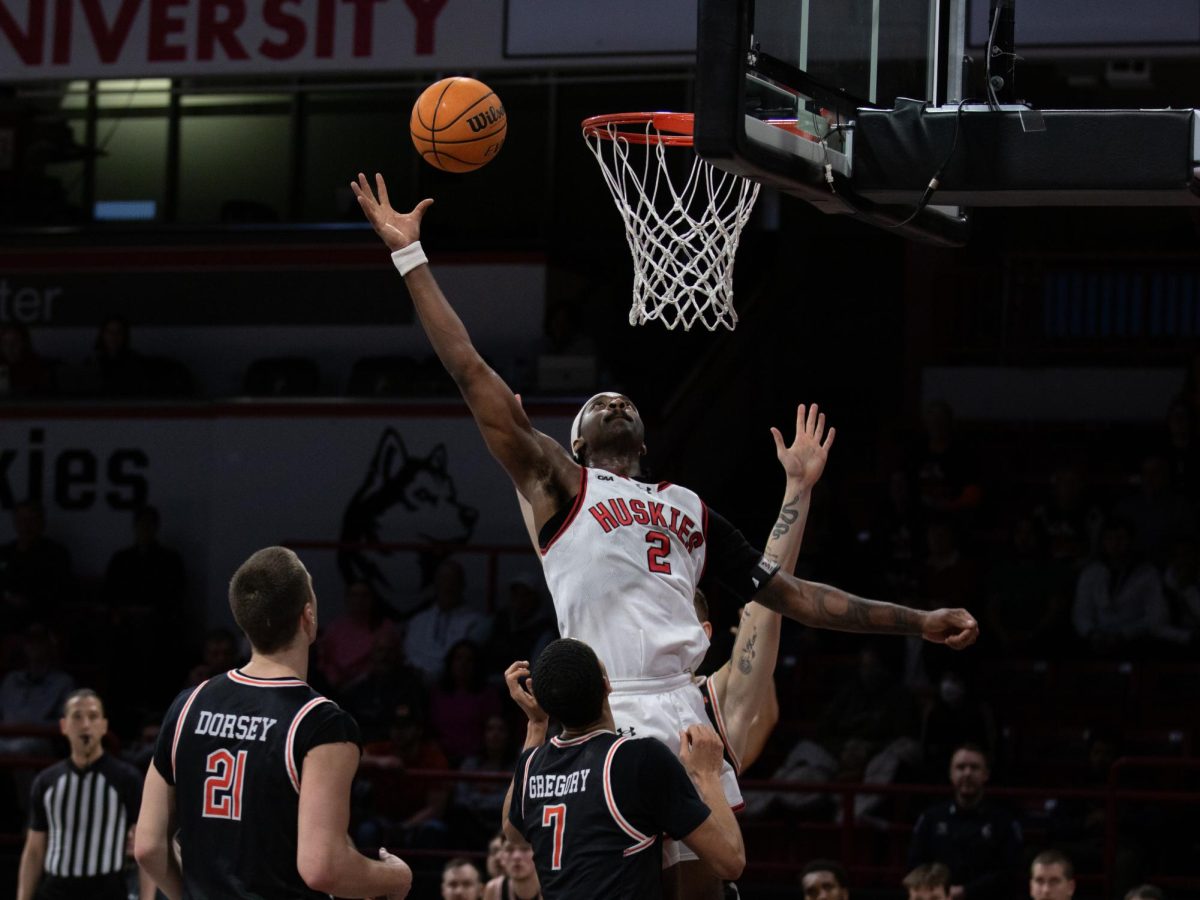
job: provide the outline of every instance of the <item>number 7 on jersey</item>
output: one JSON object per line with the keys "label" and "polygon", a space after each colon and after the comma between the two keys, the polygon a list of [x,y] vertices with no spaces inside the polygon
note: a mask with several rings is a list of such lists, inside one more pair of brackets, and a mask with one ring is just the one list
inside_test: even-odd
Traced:
{"label": "number 7 on jersey", "polygon": [[567,809],[565,804],[543,806],[543,819],[542,826],[547,827],[553,827],[553,835],[552,870],[561,870],[565,822]]}

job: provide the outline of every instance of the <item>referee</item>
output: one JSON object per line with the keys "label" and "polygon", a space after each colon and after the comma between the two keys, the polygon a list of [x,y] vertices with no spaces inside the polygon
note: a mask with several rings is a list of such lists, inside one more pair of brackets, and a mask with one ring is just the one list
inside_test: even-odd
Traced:
{"label": "referee", "polygon": [[108,726],[100,697],[88,688],[68,694],[59,727],[70,743],[70,757],[40,772],[32,784],[30,825],[20,863],[17,899],[22,900],[125,900],[127,893],[125,867],[127,839],[140,807],[141,777],[135,768],[105,753],[101,744]]}

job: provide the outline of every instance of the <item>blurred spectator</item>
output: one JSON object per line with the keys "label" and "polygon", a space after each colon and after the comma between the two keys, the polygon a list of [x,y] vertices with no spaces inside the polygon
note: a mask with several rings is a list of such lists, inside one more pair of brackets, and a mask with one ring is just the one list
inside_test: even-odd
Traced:
{"label": "blurred spectator", "polygon": [[500,855],[505,839],[502,831],[493,836],[488,843],[485,867],[485,878],[489,881],[502,875],[503,871],[500,860]]}
{"label": "blurred spectator", "polygon": [[[45,625],[33,624],[26,630],[23,641],[23,666],[4,675],[0,683],[0,721],[7,725],[17,725],[53,727],[62,716],[63,703],[74,687],[73,679],[55,666],[53,641]],[[0,752],[13,753],[42,753],[51,750],[50,740],[41,737],[33,738],[15,737],[0,739]]]}
{"label": "blurred spectator", "polygon": [[[460,781],[455,786],[453,801],[456,829],[460,834],[463,846],[474,846],[494,830],[496,823],[501,821],[503,801],[508,786],[507,782]],[[518,751],[509,722],[501,715],[492,715],[485,723],[481,754],[465,758],[459,768],[462,772],[512,772],[518,756]]]}
{"label": "blurred spectator", "polygon": [[816,859],[806,864],[801,874],[801,887],[804,900],[849,900],[848,880],[846,870],[840,863],[830,860]]}
{"label": "blurred spectator", "polygon": [[402,705],[396,708],[388,740],[364,745],[363,767],[369,774],[372,813],[361,820],[356,836],[359,846],[391,845],[426,848],[439,846],[446,831],[445,819],[448,796],[447,782],[428,780],[407,775],[408,769],[449,771],[450,765],[436,742],[427,736],[424,723],[413,708]]}
{"label": "blurred spectator", "polygon": [[1066,626],[1068,617],[1068,599],[1072,587],[1065,567],[1050,560],[1043,551],[1041,535],[1032,517],[1022,516],[1012,523],[1010,543],[1006,553],[993,567],[986,581],[986,595],[982,636],[1000,649],[1005,656],[1026,656],[1051,652]]}
{"label": "blurred spectator", "polygon": [[1160,575],[1152,565],[1139,561],[1134,553],[1132,528],[1125,520],[1114,518],[1105,524],[1101,536],[1100,557],[1081,572],[1077,583],[1072,616],[1075,631],[1096,653],[1105,654],[1124,649],[1133,642],[1158,636],[1169,622]]}
{"label": "blurred spectator", "polygon": [[548,643],[558,637],[541,592],[542,578],[530,572],[521,572],[509,581],[507,605],[494,615],[486,652],[486,674],[500,679],[505,669],[515,660],[534,661]]}
{"label": "blurred spectator", "polygon": [[437,568],[434,578],[434,599],[432,605],[413,616],[407,627],[404,649],[408,660],[421,671],[430,683],[442,675],[447,654],[450,648],[462,639],[470,639],[482,644],[487,636],[487,620],[483,615],[464,606],[465,578],[461,565],[453,560],[445,560]]}
{"label": "blurred spectator", "polygon": [[1132,525],[1137,549],[1142,556],[1158,565],[1163,564],[1175,539],[1190,537],[1196,534],[1195,517],[1186,499],[1172,486],[1170,462],[1163,455],[1149,455],[1141,464],[1139,489],[1118,502],[1114,514],[1129,521]]}
{"label": "blurred spectator", "polygon": [[[1068,854],[1073,862],[1068,880],[1073,879],[1076,866],[1082,871],[1100,872],[1104,869],[1107,844],[1108,810],[1104,798],[1064,798],[1049,800],[1048,838],[1055,846]],[[1115,825],[1117,832],[1111,878],[1118,894],[1137,882],[1144,853],[1142,833],[1153,835],[1155,822],[1153,810],[1125,804]],[[1106,731],[1096,731],[1088,736],[1086,761],[1080,759],[1068,782],[1071,786],[1104,790],[1108,787],[1110,770],[1122,751],[1119,736]]]}
{"label": "blurred spectator", "polygon": [[388,628],[375,633],[367,670],[343,688],[340,701],[344,708],[354,716],[359,725],[364,743],[385,739],[388,734],[394,711],[399,706],[409,707],[424,720],[427,695],[420,673],[405,660],[401,639],[395,629]]}
{"label": "blurred spectator", "polygon": [[495,687],[484,682],[481,647],[471,640],[461,640],[452,647],[447,657],[442,677],[432,692],[430,701],[432,732],[451,761],[460,762],[468,757],[480,755],[482,751],[485,725],[489,717],[502,715],[503,706],[499,692]]}
{"label": "blurred spectator", "polygon": [[951,887],[951,877],[949,869],[941,863],[928,863],[917,867],[908,873],[901,883],[906,888],[908,900],[948,900]]}
{"label": "blurred spectator", "polygon": [[0,326],[0,398],[14,398],[43,397],[54,393],[54,374],[51,364],[36,354],[28,327],[22,324],[12,323]]}
{"label": "blurred spectator", "polygon": [[114,554],[108,563],[103,586],[103,600],[123,620],[150,615],[158,620],[157,626],[179,627],[182,623],[185,577],[181,554],[159,542],[160,514],[154,506],[144,506],[133,513],[133,545]]}
{"label": "blurred spectator", "polygon": [[985,799],[985,788],[990,776],[989,762],[981,747],[967,745],[956,750],[951,759],[949,774],[954,793],[953,798],[930,807],[919,818],[914,829],[907,862],[911,867],[939,861],[950,869],[952,881],[950,897],[955,900],[1008,900],[1013,889],[1022,846],[1022,832],[1016,819],[1006,810]]}
{"label": "blurred spectator", "polygon": [[1163,585],[1170,612],[1170,617],[1174,639],[1180,643],[1187,642],[1195,644],[1200,638],[1200,547],[1195,540],[1181,540],[1176,542],[1163,578]]}
{"label": "blurred spectator", "polygon": [[14,505],[12,518],[16,539],[0,547],[0,630],[12,634],[34,621],[50,621],[55,615],[60,604],[72,598],[73,583],[70,556],[65,546],[45,536],[46,522],[44,509],[39,502],[25,501]]}
{"label": "blurred spectator", "polygon": [[1166,421],[1166,440],[1162,453],[1169,463],[1172,482],[1193,505],[1200,501],[1200,437],[1197,433],[1196,413],[1183,398],[1175,400],[1169,408]]}
{"label": "blurred spectator", "polygon": [[[64,703],[74,687],[73,679],[55,665],[52,637],[44,625],[35,624],[28,627],[23,637],[21,667],[7,673],[0,682],[0,724],[28,729],[33,733],[0,737],[0,755],[50,755],[55,747],[51,731],[63,715]],[[8,770],[15,795],[10,809],[28,811],[29,793],[35,769],[19,768]],[[2,793],[10,789],[6,786]]]}
{"label": "blurred spectator", "polygon": [[[146,505],[133,513],[133,545],[114,554],[107,567],[102,589],[102,596],[117,626],[112,637],[112,673],[114,692],[125,698],[135,698],[164,708],[174,693],[174,687],[187,677],[187,657],[161,635],[187,633],[184,599],[184,572],[180,554],[158,542],[160,519],[156,508]],[[145,679],[147,668],[160,674],[161,678]]]}
{"label": "blurred spectator", "polygon": [[916,454],[912,468],[917,480],[921,502],[928,509],[945,514],[958,515],[977,509],[982,502],[983,494],[978,463],[973,452],[956,432],[952,408],[943,401],[933,401],[926,405],[923,416],[924,440]]}
{"label": "blurred spectator", "polygon": [[991,758],[996,750],[997,732],[995,718],[989,705],[977,698],[962,675],[953,671],[947,671],[941,676],[937,694],[925,716],[922,737],[922,758],[924,771],[938,779],[946,772],[955,749],[966,744],[980,746]]}
{"label": "blurred spectator", "polygon": [[359,580],[348,583],[346,588],[344,612],[324,628],[318,643],[319,667],[324,677],[334,689],[340,688],[349,682],[364,675],[368,667],[376,636],[382,632],[395,632],[395,625],[384,616],[383,601],[368,582]]}
{"label": "blurred spectator", "polygon": [[93,354],[88,362],[90,392],[105,397],[137,397],[157,393],[149,382],[147,360],[132,348],[130,323],[122,316],[110,316],[100,325],[94,344]]}
{"label": "blurred spectator", "polygon": [[1059,851],[1051,850],[1040,853],[1034,859],[1031,866],[1029,893],[1031,900],[1071,900],[1076,889],[1074,867],[1070,859]]}
{"label": "blurred spectator", "polygon": [[1130,889],[1125,895],[1123,900],[1166,900],[1164,892],[1156,886],[1149,884],[1143,884]]}
{"label": "blurred spectator", "polygon": [[187,686],[195,686],[237,667],[241,660],[237,639],[232,632],[224,628],[214,628],[205,635],[202,651],[202,661],[190,670],[187,680]]}
{"label": "blurred spectator", "polygon": [[518,845],[505,839],[500,858],[503,871],[502,875],[489,881],[484,892],[484,900],[541,900],[541,890],[533,859],[533,849],[529,844]]}
{"label": "blurred spectator", "polygon": [[[860,652],[857,677],[835,694],[819,722],[814,737],[800,740],[773,774],[772,779],[811,782],[846,782],[891,783],[902,766],[915,768],[919,763],[918,727],[914,697],[889,669],[879,651],[869,645]],[[775,807],[795,811],[810,811],[827,808],[828,795],[795,792],[775,793],[756,791],[746,793],[746,815],[763,815]],[[865,817],[879,805],[879,796],[859,794],[855,798],[855,818]]]}
{"label": "blurred spectator", "polygon": [[890,597],[898,602],[907,602],[919,594],[921,568],[925,552],[926,512],[921,504],[912,479],[903,470],[896,470],[889,476],[886,500],[876,517],[872,537],[882,558],[884,577]]}
{"label": "blurred spectator", "polygon": [[474,864],[467,859],[459,857],[448,860],[443,869],[441,884],[441,900],[481,900],[483,889],[483,884],[478,870]]}
{"label": "blurred spectator", "polygon": [[1034,508],[1033,517],[1048,541],[1048,549],[1051,559],[1068,564],[1077,571],[1093,554],[1096,548],[1104,516],[1100,508],[1091,498],[1080,469],[1073,465],[1062,465],[1052,475],[1050,496]]}

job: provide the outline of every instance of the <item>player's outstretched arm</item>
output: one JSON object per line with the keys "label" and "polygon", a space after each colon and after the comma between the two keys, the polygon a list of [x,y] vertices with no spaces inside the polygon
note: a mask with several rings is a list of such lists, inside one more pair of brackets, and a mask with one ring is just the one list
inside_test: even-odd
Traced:
{"label": "player's outstretched arm", "polygon": [[41,879],[48,841],[48,831],[29,829],[26,833],[26,838],[19,864],[17,900],[33,900],[38,885]]}
{"label": "player's outstretched arm", "polygon": [[[758,757],[779,716],[774,677],[780,637],[781,615],[758,602],[747,603],[741,618],[731,659],[713,675],[714,685],[723,713],[725,737],[739,769],[747,767]],[[825,430],[825,417],[816,404],[807,407],[801,403],[797,410],[794,441],[787,446],[779,429],[771,428],[778,459],[787,479],[781,508],[764,550],[764,555],[778,564],[781,570],[790,574],[794,572],[811,503],[811,492],[823,473],[837,429]]]}
{"label": "player's outstretched arm", "polygon": [[745,849],[740,827],[725,797],[720,778],[723,759],[723,746],[717,734],[706,725],[693,724],[680,734],[679,759],[690,777],[702,801],[709,807],[710,813],[703,823],[681,839],[722,880],[735,880],[740,877],[745,865]]}
{"label": "player's outstretched arm", "polygon": [[172,900],[179,900],[183,893],[182,877],[177,859],[171,847],[171,837],[175,830],[175,789],[165,781],[155,765],[151,764],[147,772],[135,834],[135,857],[139,866],[155,883],[163,894]]}
{"label": "player's outstretched arm", "polygon": [[[579,479],[578,466],[558,442],[534,429],[511,389],[485,361],[475,348],[466,329],[438,285],[420,252],[404,277],[418,317],[438,357],[459,388],[473,415],[492,454],[507,471],[521,494],[531,503],[538,528],[563,505],[564,500],[574,495]],[[392,253],[419,250],[421,219],[433,201],[424,199],[409,213],[398,213],[390,204],[384,179],[377,173],[374,190],[363,173],[350,185],[368,220]]]}
{"label": "player's outstretched arm", "polygon": [[359,750],[353,743],[341,742],[316,746],[304,756],[298,811],[297,867],[302,878],[311,889],[343,897],[374,897],[385,895],[392,900],[406,897],[412,885],[412,872],[403,861],[380,848],[378,861],[368,859],[355,849],[348,838],[351,784],[359,763]]}
{"label": "player's outstretched arm", "polygon": [[753,597],[756,601],[807,626],[848,632],[878,634],[918,635],[931,642],[945,644],[953,649],[964,649],[976,641],[979,632],[978,623],[966,609],[940,609],[927,612],[885,602],[865,599],[828,585],[797,579],[781,570]]}

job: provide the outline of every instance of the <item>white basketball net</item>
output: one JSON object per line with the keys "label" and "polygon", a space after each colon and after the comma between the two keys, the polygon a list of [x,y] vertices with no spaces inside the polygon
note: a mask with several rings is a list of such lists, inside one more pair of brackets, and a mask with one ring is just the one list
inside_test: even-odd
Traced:
{"label": "white basketball net", "polygon": [[670,330],[681,324],[688,331],[697,320],[711,331],[722,325],[732,331],[738,319],[733,304],[733,270],[738,241],[758,195],[759,184],[712,167],[688,146],[675,147],[676,152],[689,154],[693,161],[685,182],[676,188],[667,165],[667,147],[652,120],[644,123],[645,145],[627,139],[615,122],[584,133],[623,219],[634,268],[633,301],[628,320],[633,325],[659,320]]}

